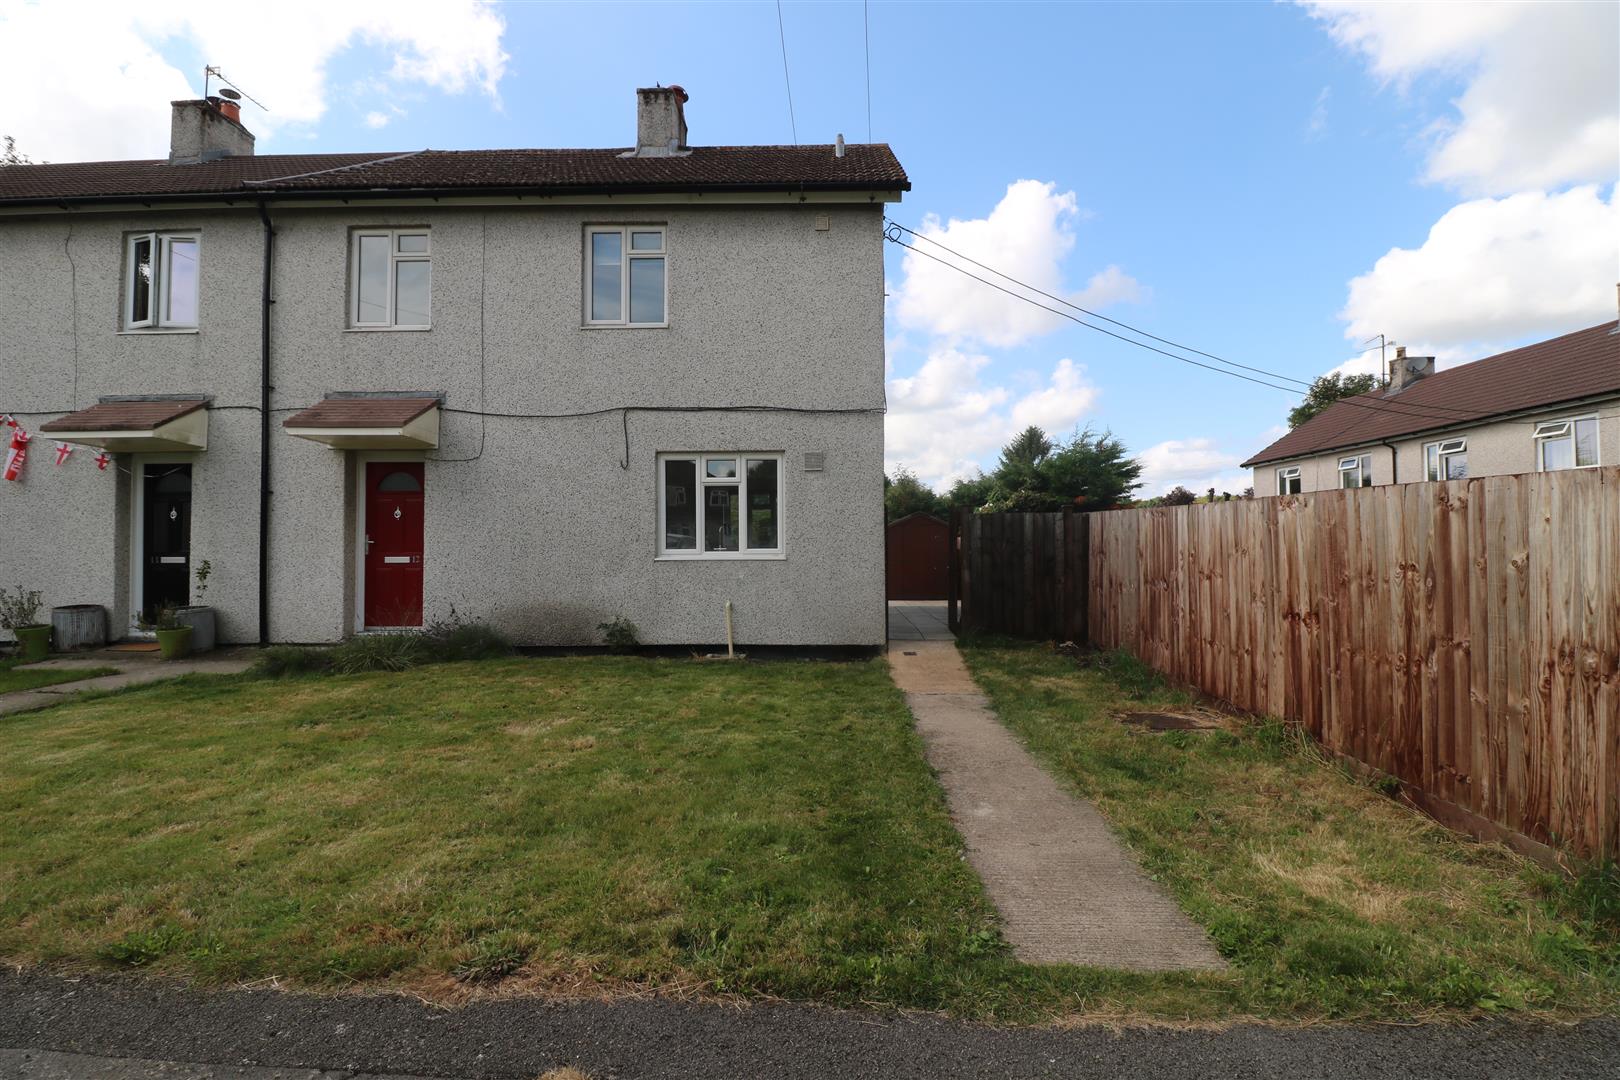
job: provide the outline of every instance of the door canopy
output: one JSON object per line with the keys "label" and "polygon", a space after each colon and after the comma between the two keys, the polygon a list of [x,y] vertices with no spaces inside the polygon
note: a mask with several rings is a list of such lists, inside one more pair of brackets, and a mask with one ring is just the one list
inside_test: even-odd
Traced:
{"label": "door canopy", "polygon": [[91,446],[114,452],[181,452],[206,450],[208,427],[207,397],[166,397],[132,399],[104,398],[95,406],[66,415],[42,425],[39,431],[57,440]]}
{"label": "door canopy", "polygon": [[288,434],[322,443],[336,449],[436,449],[439,441],[440,400],[433,396],[339,396],[330,397],[288,418],[283,424]]}

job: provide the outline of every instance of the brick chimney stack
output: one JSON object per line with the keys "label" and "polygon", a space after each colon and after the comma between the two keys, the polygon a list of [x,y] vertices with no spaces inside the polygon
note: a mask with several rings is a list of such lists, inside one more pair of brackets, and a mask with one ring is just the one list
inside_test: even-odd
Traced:
{"label": "brick chimney stack", "polygon": [[235,156],[251,156],[254,152],[255,137],[240,121],[240,107],[234,102],[211,96],[204,99],[172,101],[170,164],[191,164]]}
{"label": "brick chimney stack", "polygon": [[690,96],[679,86],[637,89],[637,143],[634,151],[623,156],[645,157],[684,156],[690,152],[687,145],[687,127],[684,115],[684,105]]}

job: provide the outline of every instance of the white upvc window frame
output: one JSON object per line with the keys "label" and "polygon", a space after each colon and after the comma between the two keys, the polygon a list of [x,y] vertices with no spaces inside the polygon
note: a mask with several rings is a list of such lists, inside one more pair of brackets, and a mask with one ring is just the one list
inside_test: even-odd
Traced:
{"label": "white upvc window frame", "polygon": [[[1302,471],[1300,466],[1278,467],[1276,474],[1277,495],[1282,496],[1293,494],[1298,494],[1302,492]],[[1291,481],[1293,490],[1289,490]]]}
{"label": "white upvc window frame", "polygon": [[[1548,469],[1545,459],[1546,446],[1551,442],[1566,439],[1570,441],[1570,470],[1596,468],[1601,465],[1601,420],[1597,413],[1587,413],[1537,423],[1533,433],[1536,450],[1537,472],[1567,471],[1563,469]],[[1576,425],[1588,421],[1593,424],[1594,461],[1582,465],[1578,460],[1578,443],[1576,437]]]}
{"label": "white upvc window frame", "polygon": [[[785,558],[787,506],[786,455],[779,451],[740,451],[662,452],[656,456],[657,520],[656,559],[677,561],[706,560],[777,560]],[[668,549],[666,464],[673,461],[694,461],[698,496],[694,517],[695,548],[690,549]],[[748,505],[747,466],[748,460],[774,460],[777,472],[776,523],[776,546],[769,548],[748,547]],[[707,488],[737,486],[740,505],[738,551],[708,551],[703,548],[706,538]],[[708,460],[736,460],[738,474],[734,477],[708,477]]]}
{"label": "white upvc window frame", "polygon": [[[1431,482],[1447,481],[1447,458],[1459,456],[1464,457],[1464,467],[1466,471],[1467,437],[1459,437],[1426,443],[1423,448],[1425,480]],[[1460,479],[1467,479],[1466,475]]]}
{"label": "white upvc window frame", "polygon": [[[670,277],[668,231],[664,224],[635,224],[586,225],[583,252],[583,319],[585,327],[664,328],[669,327],[669,281]],[[592,317],[594,296],[593,237],[605,234],[619,235],[621,239],[621,258],[619,290],[619,309],[621,317],[617,319],[596,319]],[[630,292],[631,262],[642,260],[657,260],[663,262],[662,320],[654,322],[630,322]],[[657,233],[661,244],[657,250],[632,250],[632,236],[636,233]]]}
{"label": "white upvc window frame", "polygon": [[1338,459],[1338,468],[1341,489],[1350,489],[1372,486],[1371,455],[1360,455]]}
{"label": "white upvc window frame", "polygon": [[[170,231],[152,231],[128,234],[125,245],[123,293],[123,327],[124,331],[145,330],[198,330],[200,321],[201,275],[201,233],[196,230],[174,230]],[[171,260],[171,249],[175,241],[186,241],[195,245],[197,266],[197,295],[194,299],[199,316],[191,322],[177,321],[169,317],[172,277],[168,270]],[[148,309],[143,315],[135,311],[136,246],[143,241],[150,245],[152,264],[152,278],[148,292]]]}
{"label": "white upvc window frame", "polygon": [[[406,226],[402,227],[368,227],[352,229],[350,233],[349,258],[349,328],[353,330],[384,331],[403,330],[418,331],[431,329],[433,284],[431,228],[425,226]],[[360,316],[361,267],[360,262],[361,241],[366,237],[384,237],[388,239],[389,260],[386,278],[387,292],[386,308],[388,317],[382,321],[363,321]],[[396,290],[397,266],[405,262],[421,262],[429,265],[427,322],[422,323],[399,323],[398,318]],[[422,236],[426,242],[426,250],[421,252],[401,252],[400,239],[407,236]]]}

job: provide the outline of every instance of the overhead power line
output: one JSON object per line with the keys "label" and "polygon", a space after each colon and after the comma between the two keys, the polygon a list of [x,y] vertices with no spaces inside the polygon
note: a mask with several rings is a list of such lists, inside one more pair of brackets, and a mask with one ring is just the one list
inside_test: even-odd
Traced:
{"label": "overhead power line", "polygon": [[865,55],[866,111],[868,130],[868,144],[874,141],[873,134],[871,101],[871,73],[870,50],[869,9],[869,0],[863,0],[863,40]]}
{"label": "overhead power line", "polygon": [[[1206,363],[1166,350],[1095,324],[971,272],[963,267],[906,242],[892,229],[886,231],[885,238],[900,247],[945,266],[1014,298],[1095,331],[1140,348],[1181,362],[1245,381],[1297,395],[1298,389],[1240,373],[1236,371]],[[1341,398],[1342,402],[1360,408],[1402,416],[1435,420],[1445,423],[1456,423],[1479,417],[1475,416],[1444,415],[1391,402],[1376,403],[1359,401],[1353,398]],[[995,270],[989,270],[1043,296],[1052,295]],[[1273,374],[1260,369],[1248,368],[1269,375]],[[889,223],[907,232],[903,225]],[[1133,333],[1143,333],[1127,326]]]}
{"label": "overhead power line", "polygon": [[785,38],[785,28],[781,0],[776,0],[776,8],[778,19],[780,40],[788,107],[790,116],[790,126],[795,146],[799,145],[797,134],[788,64],[788,59]]}
{"label": "overhead power line", "polygon": [[[1265,369],[1244,364],[1159,336],[1133,325],[1080,306],[1065,298],[1038,288],[951,248],[928,236],[890,219],[886,219],[891,227],[932,245],[960,259],[1057,303],[1135,334],[1189,353],[1207,358],[1223,364],[1308,388],[1312,382]],[[1410,406],[1414,410],[1420,408],[1426,411],[1454,414],[1459,418],[1471,417],[1477,414],[1441,405],[1427,405],[1422,407]],[[1415,410],[1411,415],[1420,415]],[[1390,411],[1401,411],[1391,407]],[[936,260],[948,265],[944,260]],[[1386,403],[1392,406],[1399,403]]]}

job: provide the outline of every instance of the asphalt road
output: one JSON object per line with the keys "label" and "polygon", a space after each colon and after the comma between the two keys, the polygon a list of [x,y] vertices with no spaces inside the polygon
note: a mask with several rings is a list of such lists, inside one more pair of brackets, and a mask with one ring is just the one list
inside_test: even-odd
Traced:
{"label": "asphalt road", "polygon": [[375,1076],[532,1080],[549,1069],[572,1063],[595,1080],[658,1078],[881,1078],[930,1080],[1098,1077],[1151,1080],[1264,1077],[1331,1080],[1394,1077],[1508,1080],[1521,1077],[1620,1078],[1620,1021],[1610,1019],[1569,1026],[1538,1026],[1501,1022],[1464,1026],[1283,1028],[1247,1026],[1215,1031],[992,1028],[934,1017],[781,1005],[734,1007],[652,1000],[614,1004],[502,1001],[444,1011],[398,996],[313,996],[266,990],[205,991],[101,975],[81,980],[0,972],[0,1076],[25,1080],[248,1079]]}

